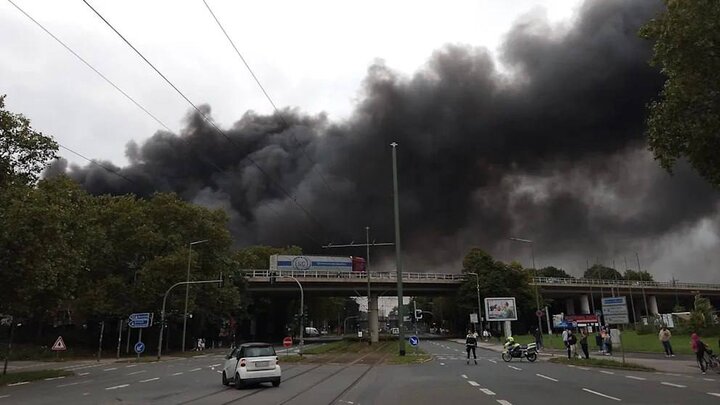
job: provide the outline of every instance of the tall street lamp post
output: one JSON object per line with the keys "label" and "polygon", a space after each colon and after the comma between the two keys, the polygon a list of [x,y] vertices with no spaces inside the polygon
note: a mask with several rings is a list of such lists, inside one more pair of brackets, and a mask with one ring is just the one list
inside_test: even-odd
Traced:
{"label": "tall street lamp post", "polygon": [[397,284],[398,302],[399,350],[399,356],[405,356],[404,325],[403,297],[401,248],[400,231],[399,206],[397,168],[397,154],[396,152],[398,144],[395,142],[391,143],[392,149],[393,182],[394,210],[395,237],[396,257]]}
{"label": "tall street lamp post", "polygon": [[[511,236],[510,240],[522,243],[530,244],[531,250],[531,254],[532,262],[534,277],[537,277],[537,270],[535,265],[534,254],[534,244],[533,240],[512,237]],[[541,316],[537,316],[541,313],[540,306],[538,287],[536,282],[533,282],[536,301],[537,310],[536,314],[538,322],[538,331],[540,332],[540,336],[542,336],[542,329]],[[548,333],[552,333],[549,330]]]}
{"label": "tall street lamp post", "polygon": [[478,305],[478,323],[481,329],[482,329],[482,311],[479,287],[479,275],[476,273],[465,273],[469,275],[475,276],[476,282],[477,303]]}
{"label": "tall street lamp post", "polygon": [[185,352],[186,344],[186,332],[188,313],[189,288],[190,276],[192,246],[194,245],[208,242],[208,240],[197,240],[189,243],[188,263],[187,269],[186,280],[186,288],[185,297],[184,314],[183,323],[182,346],[182,352]]}

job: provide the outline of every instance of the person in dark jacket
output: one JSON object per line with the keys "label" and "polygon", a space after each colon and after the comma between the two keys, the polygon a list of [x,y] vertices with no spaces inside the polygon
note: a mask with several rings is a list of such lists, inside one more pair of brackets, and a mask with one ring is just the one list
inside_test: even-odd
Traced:
{"label": "person in dark jacket", "polygon": [[466,337],[466,343],[467,359],[466,364],[469,364],[470,356],[471,351],[472,351],[474,362],[477,366],[476,346],[477,348],[477,338],[476,334],[469,330],[468,329],[468,333]]}

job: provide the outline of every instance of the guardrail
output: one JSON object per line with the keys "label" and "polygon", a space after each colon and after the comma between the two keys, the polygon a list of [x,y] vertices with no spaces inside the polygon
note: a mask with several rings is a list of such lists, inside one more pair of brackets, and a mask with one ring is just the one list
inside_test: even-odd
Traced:
{"label": "guardrail", "polygon": [[559,278],[549,277],[533,277],[533,283],[539,285],[566,285],[612,287],[639,288],[658,288],[681,289],[714,290],[720,290],[720,284],[700,283],[667,282],[655,281],[616,280],[592,279]]}
{"label": "guardrail", "polygon": [[[290,276],[300,279],[332,279],[367,280],[367,274],[364,272],[348,272],[326,271],[280,271],[272,272],[269,270],[244,270],[245,277],[254,278],[268,278],[272,275],[277,277]],[[459,283],[465,279],[464,275],[449,273],[435,273],[403,272],[403,281],[456,281]],[[385,280],[391,281],[397,279],[397,274],[394,272],[370,272],[370,280],[380,281]]]}

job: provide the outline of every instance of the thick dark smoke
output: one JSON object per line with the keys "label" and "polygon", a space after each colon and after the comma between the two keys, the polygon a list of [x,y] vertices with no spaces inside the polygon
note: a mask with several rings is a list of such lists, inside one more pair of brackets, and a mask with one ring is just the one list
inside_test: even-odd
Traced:
{"label": "thick dark smoke", "polygon": [[[69,173],[93,193],[136,193],[147,196],[155,191],[175,191],[189,201],[228,210],[237,244],[300,244],[310,253],[323,253],[320,243],[364,240],[364,226],[369,225],[378,241],[393,240],[391,142],[397,141],[403,234],[409,270],[455,270],[470,246],[481,246],[504,260],[520,259],[529,266],[529,248],[506,241],[512,235],[534,239],[539,265],[560,265],[577,274],[588,260],[624,267],[623,259],[639,251],[645,267],[654,263],[658,279],[674,275],[699,281],[718,277],[708,268],[685,268],[710,261],[707,257],[690,263],[684,255],[697,253],[697,242],[717,243],[717,194],[684,167],[672,177],[658,169],[645,147],[643,132],[645,106],[662,86],[661,74],[647,65],[651,45],[637,37],[638,28],[662,9],[661,1],[587,0],[571,28],[560,30],[539,17],[526,16],[508,32],[498,63],[484,48],[451,44],[435,52],[424,67],[408,78],[379,62],[369,69],[356,110],[346,122],[330,122],[323,116],[309,116],[295,110],[284,110],[283,118],[247,113],[225,133],[235,141],[230,143],[194,114],[179,135],[159,132],[141,145],[128,145],[129,166],[119,169],[133,184],[98,167],[72,167]],[[290,193],[311,215],[306,215],[274,182]],[[262,174],[246,157],[258,163],[274,180]],[[668,245],[682,250],[668,253]]]}

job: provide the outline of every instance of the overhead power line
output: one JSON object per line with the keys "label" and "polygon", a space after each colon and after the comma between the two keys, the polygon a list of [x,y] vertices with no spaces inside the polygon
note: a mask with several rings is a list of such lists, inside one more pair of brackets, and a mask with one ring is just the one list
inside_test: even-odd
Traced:
{"label": "overhead power line", "polygon": [[94,67],[82,57],[47,29],[14,2],[11,0],[7,0],[11,4],[35,24],[84,64],[98,75],[109,84],[155,121],[167,130],[171,132],[170,128],[154,115],[148,111],[145,107],[138,103],[134,98],[129,95],[103,74]]}
{"label": "overhead power line", "polygon": [[[286,127],[290,128],[290,124],[285,119],[272,99],[262,84],[227,32],[206,0],[203,0],[203,2],[220,29],[223,33],[238,56],[272,107],[279,118],[285,125]],[[289,133],[292,138],[305,156],[313,165],[318,165],[316,161],[310,157],[305,148],[298,140],[292,132],[291,130]],[[323,175],[321,171],[317,171],[317,173],[327,188],[332,192],[334,191]]]}
{"label": "overhead power line", "polygon": [[100,163],[95,160],[89,158],[80,153],[73,150],[63,145],[58,143],[59,147],[60,147],[81,158],[87,161],[91,164],[95,165],[133,184],[137,185],[137,183],[129,178],[123,175],[117,171]]}
{"label": "overhead power line", "polygon": [[[215,130],[220,135],[236,147],[240,148],[233,139],[228,136],[196,105],[181,91],[134,46],[105,18],[86,0],[82,0],[86,5],[144,61],[169,85]],[[307,217],[324,231],[325,229],[324,225],[318,220],[303,206],[298,202],[296,198],[292,195],[280,184],[261,166],[253,159],[249,155],[245,155],[242,160],[246,159],[255,167],[274,185],[302,211]]]}

